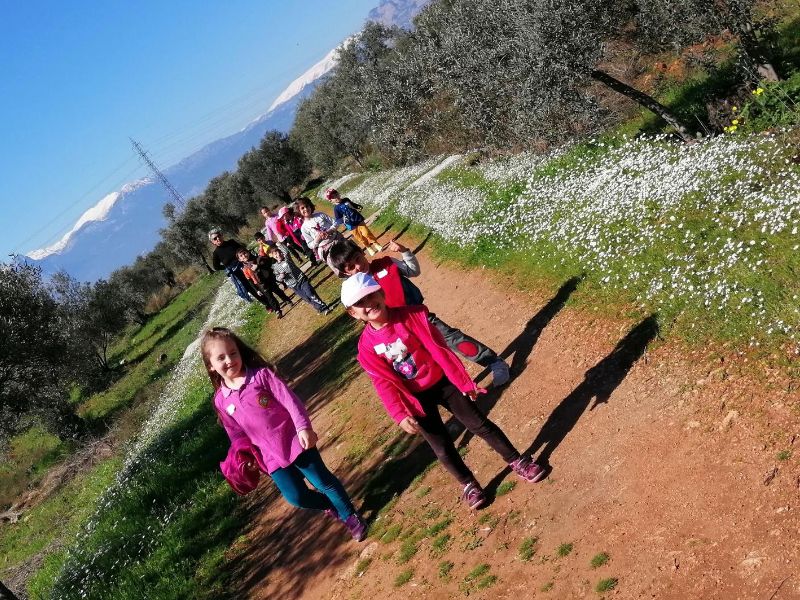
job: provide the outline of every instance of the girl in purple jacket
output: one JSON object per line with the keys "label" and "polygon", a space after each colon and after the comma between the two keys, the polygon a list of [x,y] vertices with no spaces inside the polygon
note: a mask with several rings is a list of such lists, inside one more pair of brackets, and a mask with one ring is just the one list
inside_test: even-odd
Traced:
{"label": "girl in purple jacket", "polygon": [[[273,368],[255,351],[247,346],[229,329],[216,327],[204,332],[201,341],[201,352],[206,369],[215,389],[214,406],[231,441],[231,446],[226,460],[221,463],[222,471],[233,489],[242,495],[257,487],[260,472],[268,473],[285,499],[291,504],[302,508],[319,510],[342,521],[357,542],[366,538],[367,525],[356,510],[341,483],[326,467],[316,446],[317,438],[304,405],[294,392],[276,375]],[[315,489],[309,489],[304,480],[309,481]]]}

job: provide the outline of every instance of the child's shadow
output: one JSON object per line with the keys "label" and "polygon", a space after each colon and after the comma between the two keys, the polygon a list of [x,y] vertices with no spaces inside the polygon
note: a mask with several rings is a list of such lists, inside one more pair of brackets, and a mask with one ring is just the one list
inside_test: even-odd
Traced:
{"label": "child's shadow", "polygon": [[[659,328],[655,314],[646,318],[633,328],[623,339],[619,341],[611,353],[586,372],[584,379],[553,411],[530,446],[522,453],[532,455],[541,449],[536,461],[550,473],[551,467],[549,461],[551,455],[574,427],[586,409],[592,410],[600,404],[606,403],[615,389],[619,386],[635,363],[644,353],[648,344],[658,336]],[[511,472],[507,467],[496,475],[486,487],[488,493],[494,494],[501,481]],[[590,408],[591,399],[596,400]]]}
{"label": "child's shadow", "polygon": [[[543,330],[564,306],[569,298],[586,275],[582,274],[571,278],[562,284],[555,296],[528,321],[522,331],[504,350],[499,353],[500,358],[507,359],[513,354],[513,358],[510,365],[511,380],[516,378],[525,370],[530,356]],[[477,376],[476,381],[486,376],[490,370],[486,369]]]}

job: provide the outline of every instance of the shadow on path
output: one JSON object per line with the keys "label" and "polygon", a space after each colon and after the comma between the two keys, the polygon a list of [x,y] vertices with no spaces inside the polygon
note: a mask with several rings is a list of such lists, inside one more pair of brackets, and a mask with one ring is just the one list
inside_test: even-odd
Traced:
{"label": "shadow on path", "polygon": [[[513,354],[513,359],[510,366],[511,378],[512,383],[525,369],[530,356],[543,330],[552,320],[564,306],[571,295],[576,289],[584,276],[580,275],[569,279],[561,286],[555,296],[550,300],[528,321],[520,334],[513,340],[498,355],[505,360]],[[478,407],[483,413],[488,415],[508,387],[508,384],[500,389],[491,388],[477,400]],[[463,425],[453,417],[447,423],[448,430],[455,436],[464,431]],[[473,437],[472,432],[466,431],[458,446],[463,448]],[[489,369],[485,369],[474,378],[476,382],[481,380],[489,373]]]}
{"label": "shadow on path", "polygon": [[[608,355],[585,373],[584,380],[566,397],[554,409],[529,447],[522,453],[534,455],[539,452],[536,461],[550,472],[551,468],[549,461],[551,455],[575,426],[587,408],[592,410],[599,405],[607,403],[614,390],[620,385],[636,362],[644,353],[648,344],[657,337],[659,330],[656,315],[651,315],[634,327],[615,347]],[[487,491],[493,493],[503,478],[510,473],[510,469],[506,468],[487,485]]]}
{"label": "shadow on path", "polygon": [[[555,296],[550,300],[528,321],[520,334],[513,340],[498,354],[502,359],[506,360],[513,354],[510,365],[511,381],[515,379],[525,370],[530,356],[543,330],[561,310],[584,277],[583,274],[571,278],[562,284]],[[489,370],[486,369],[479,374],[476,381],[488,375]]]}

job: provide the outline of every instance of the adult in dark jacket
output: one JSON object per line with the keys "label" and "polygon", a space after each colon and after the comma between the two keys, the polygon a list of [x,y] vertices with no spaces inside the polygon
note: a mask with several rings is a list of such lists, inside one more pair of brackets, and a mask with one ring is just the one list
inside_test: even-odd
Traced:
{"label": "adult in dark jacket", "polygon": [[251,296],[269,308],[267,301],[263,298],[255,287],[247,278],[242,270],[240,262],[237,257],[238,250],[247,248],[235,240],[225,240],[223,235],[219,229],[215,228],[208,232],[209,241],[215,246],[212,256],[212,265],[215,270],[224,270],[235,286],[238,295],[249,302]]}

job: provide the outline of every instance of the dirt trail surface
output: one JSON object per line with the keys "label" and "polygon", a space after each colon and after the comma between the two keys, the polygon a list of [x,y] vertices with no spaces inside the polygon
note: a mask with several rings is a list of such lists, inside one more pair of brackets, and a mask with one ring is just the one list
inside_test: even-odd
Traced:
{"label": "dirt trail surface", "polygon": [[[425,471],[434,459],[426,446],[403,434],[386,416],[368,380],[355,363],[355,327],[340,307],[331,317],[317,317],[305,305],[292,309],[282,321],[270,321],[261,346],[308,401],[325,459],[373,522],[373,535],[360,545],[352,541],[339,523],[285,505],[267,478],[248,500],[253,525],[236,547],[236,598],[455,598],[464,596],[502,598],[666,598],[775,599],[800,598],[800,562],[798,558],[798,489],[796,383],[763,373],[756,385],[745,358],[686,352],[660,340],[654,321],[617,323],[563,306],[573,293],[580,293],[580,281],[569,281],[551,295],[519,292],[501,275],[436,263],[423,250],[419,255],[424,273],[416,280],[433,312],[498,350],[512,364],[512,383],[483,397],[482,404],[520,450],[526,448],[551,469],[547,479],[534,485],[519,481],[480,439],[459,438],[469,464],[492,495],[504,481],[517,484],[482,511],[471,512],[458,500],[459,489],[438,464]],[[602,594],[595,590],[600,580],[617,579],[616,586]],[[590,563],[600,552],[608,555],[607,563],[594,567]],[[323,286],[323,296],[330,300],[334,289]],[[315,284],[330,275],[320,271]]]}

